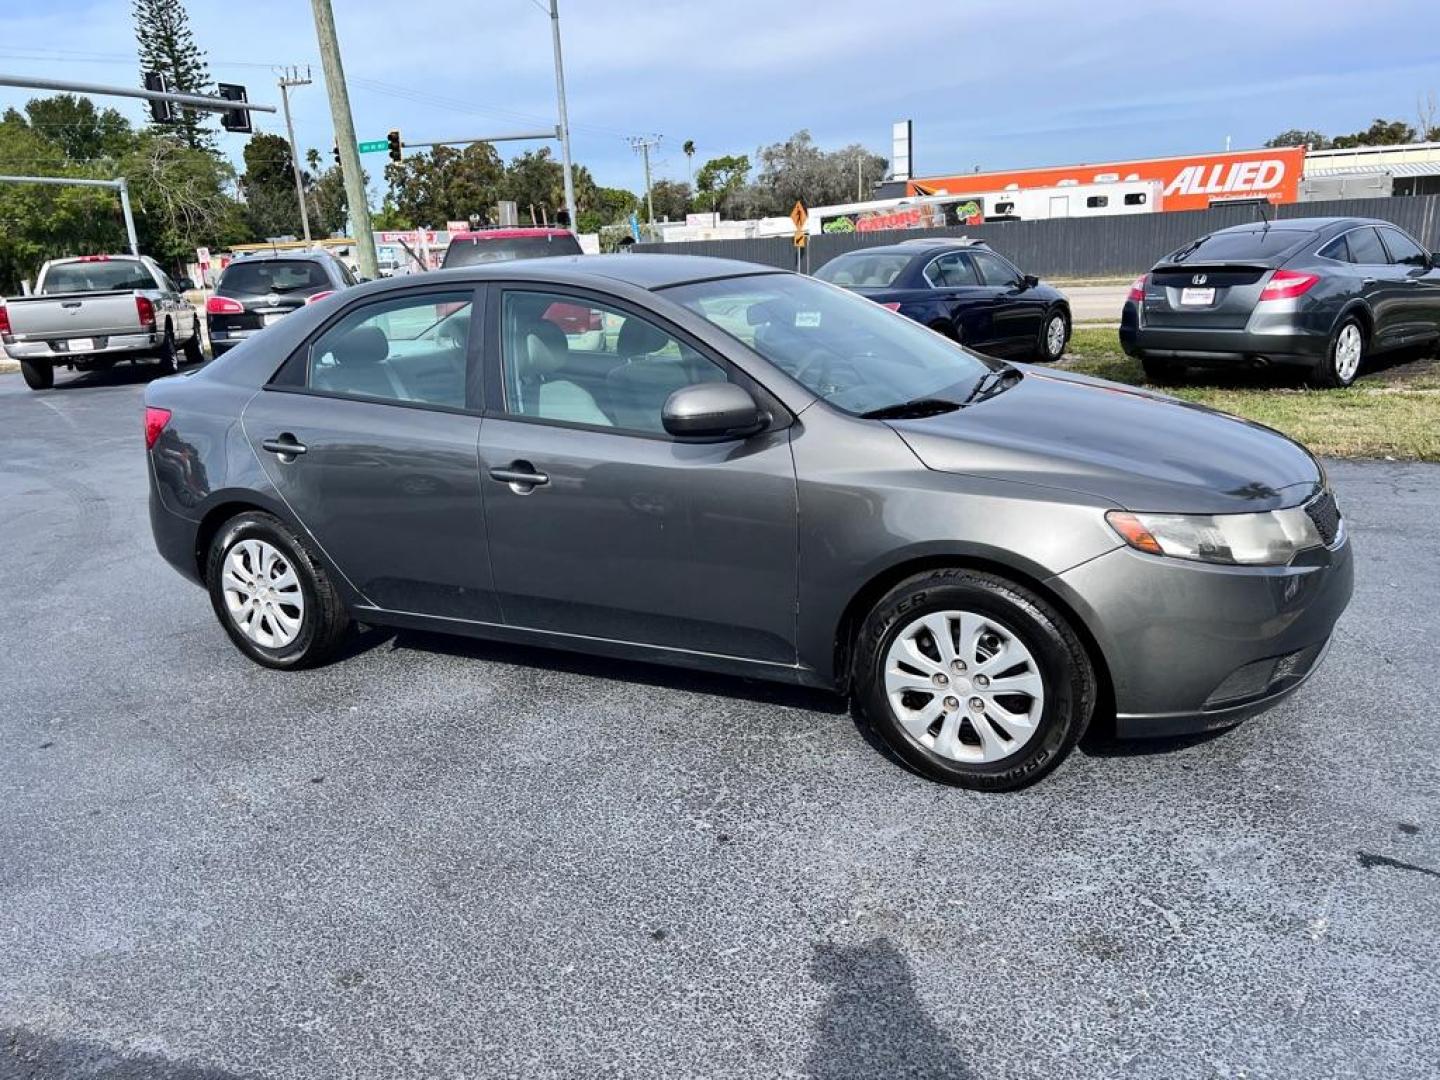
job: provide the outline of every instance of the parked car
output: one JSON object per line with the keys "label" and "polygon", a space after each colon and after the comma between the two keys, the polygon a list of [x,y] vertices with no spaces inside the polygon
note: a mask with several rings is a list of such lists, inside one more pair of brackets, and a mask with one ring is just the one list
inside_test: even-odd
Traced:
{"label": "parked car", "polygon": [[1070,307],[1063,293],[1022,272],[981,240],[928,238],[851,251],[827,261],[814,275],[822,280],[845,287],[982,352],[1042,362],[1056,361],[1063,355],[1071,327]]}
{"label": "parked car", "polygon": [[174,372],[182,354],[186,361],[199,362],[204,359],[197,312],[182,293],[183,286],[174,281],[149,257],[103,254],[51,260],[41,266],[33,295],[7,298],[0,305],[0,343],[9,357],[19,362],[28,387],[38,390],[53,387],[55,367],[64,367],[79,371],[102,369],[121,361],[154,360],[165,372]]}
{"label": "parked car", "polygon": [[562,228],[495,228],[452,233],[442,263],[444,269],[476,265],[484,263],[562,255],[578,255],[583,253],[573,232]]}
{"label": "parked car", "polygon": [[[365,284],[305,309],[196,374],[150,383],[145,397],[153,534],[162,556],[208,592],[221,626],[257,664],[289,670],[330,656],[354,622],[451,632],[853,692],[874,728],[909,766],[937,780],[990,790],[1022,786],[1052,769],[1074,746],[1102,701],[1124,735],[1157,735],[1228,726],[1276,704],[1314,671],[1351,592],[1352,550],[1323,470],[1304,448],[1269,429],[1128,386],[986,358],[844,290],[799,275],[729,260],[646,254],[516,262]],[[556,303],[588,309],[616,333],[567,332],[549,317]]]}
{"label": "parked car", "polygon": [[1119,340],[1127,353],[1140,359],[1149,378],[1162,384],[1182,379],[1187,363],[1234,368],[1272,364],[1302,367],[1316,387],[1350,386],[1371,355],[1440,340],[1440,256],[1427,254],[1413,238],[1389,222],[1359,218],[1302,218],[1240,225],[1201,237],[1171,253],[1133,283],[1123,309]]}
{"label": "parked car", "polygon": [[233,261],[222,271],[214,292],[206,301],[207,326],[213,354],[218,357],[243,341],[303,306],[358,283],[357,277],[343,261],[324,250],[248,254]]}

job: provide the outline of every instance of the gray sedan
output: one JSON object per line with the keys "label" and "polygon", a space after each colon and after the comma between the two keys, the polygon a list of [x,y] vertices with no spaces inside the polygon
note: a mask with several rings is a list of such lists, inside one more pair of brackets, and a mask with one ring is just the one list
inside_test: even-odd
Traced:
{"label": "gray sedan", "polygon": [[1351,548],[1321,467],[1302,447],[1261,427],[1119,385],[984,358],[874,303],[813,279],[736,262],[680,256],[623,255],[514,262],[372,283],[304,308],[204,370],[149,385],[145,421],[154,538],[165,559],[207,590],[220,624],[255,662],[283,670],[321,662],[356,623],[437,630],[796,683],[846,692],[903,763],[939,781],[999,791],[1033,781],[1060,763],[1098,712],[1131,736],[1169,734],[1234,725],[1294,691],[1317,666],[1352,588]]}
{"label": "gray sedan", "polygon": [[1307,218],[1255,223],[1221,230],[1193,241],[1162,259],[1151,271],[1134,282],[1123,308],[1120,336],[1125,352],[1140,359],[1149,378],[1162,384],[1180,379],[1187,364],[1231,366],[1288,365],[1305,369],[1316,387],[1344,387],[1354,382],[1369,355],[1440,341],[1440,272],[1433,257],[1400,228],[1383,221],[1353,218]]}

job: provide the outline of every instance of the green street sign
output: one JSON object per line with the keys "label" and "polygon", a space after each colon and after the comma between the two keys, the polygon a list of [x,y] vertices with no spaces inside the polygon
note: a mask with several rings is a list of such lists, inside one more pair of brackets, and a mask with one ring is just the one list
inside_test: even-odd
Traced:
{"label": "green street sign", "polygon": [[387,140],[376,140],[372,141],[364,141],[358,143],[358,150],[360,154],[376,152],[383,152],[387,151],[389,145]]}

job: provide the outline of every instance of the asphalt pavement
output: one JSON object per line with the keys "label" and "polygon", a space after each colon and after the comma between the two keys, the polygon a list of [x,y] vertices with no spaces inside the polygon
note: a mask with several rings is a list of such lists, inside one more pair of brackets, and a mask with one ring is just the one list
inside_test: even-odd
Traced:
{"label": "asphalt pavement", "polygon": [[416,634],[369,634],[330,667],[286,675],[254,667],[228,643],[200,592],[154,554],[146,514],[139,371],[123,368],[31,394],[13,374],[0,384],[0,1078],[817,1077],[1266,1077],[1435,1077],[1440,1054],[1440,648],[1440,466],[1376,462],[1330,464],[1358,553],[1357,593],[1326,664],[1297,696],[1265,717],[1216,738],[1150,745],[1093,740],[1042,785],[1004,797],[949,790],[908,775],[867,743],[838,699],[761,684]]}

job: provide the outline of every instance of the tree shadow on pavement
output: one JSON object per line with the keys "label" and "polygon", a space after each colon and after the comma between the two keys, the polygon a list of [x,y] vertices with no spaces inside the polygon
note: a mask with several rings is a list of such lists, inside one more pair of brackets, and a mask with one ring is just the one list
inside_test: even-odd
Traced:
{"label": "tree shadow on pavement", "polygon": [[807,1057],[804,1073],[813,1080],[896,1080],[903,1077],[973,1080],[978,1076],[962,1059],[959,1048],[930,1018],[916,992],[912,972],[901,951],[887,938],[877,937],[859,946],[821,945],[812,961],[811,976],[818,982],[832,987],[817,1024],[816,1038]]}
{"label": "tree shadow on pavement", "polygon": [[173,1061],[153,1054],[127,1055],[100,1043],[81,1039],[48,1036],[24,1027],[0,1027],[0,1078],[30,1078],[93,1077],[108,1080],[253,1080],[258,1074],[243,1074],[224,1069]]}

